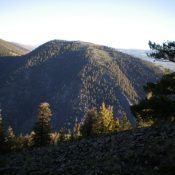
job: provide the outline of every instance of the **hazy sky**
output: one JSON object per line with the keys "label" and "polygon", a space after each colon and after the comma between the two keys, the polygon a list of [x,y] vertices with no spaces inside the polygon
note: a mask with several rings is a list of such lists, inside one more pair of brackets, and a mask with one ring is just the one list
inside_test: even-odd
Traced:
{"label": "hazy sky", "polygon": [[0,38],[10,41],[33,45],[37,45],[53,39],[76,40],[80,40],[106,45],[117,48],[133,48],[148,49],[148,39],[160,43],[167,40],[175,40],[175,0],[0,0]]}

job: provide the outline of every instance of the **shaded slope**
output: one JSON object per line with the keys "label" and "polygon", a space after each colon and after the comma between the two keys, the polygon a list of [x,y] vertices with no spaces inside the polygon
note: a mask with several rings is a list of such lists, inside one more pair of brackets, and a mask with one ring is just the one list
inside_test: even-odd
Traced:
{"label": "shaded slope", "polygon": [[25,56],[17,57],[15,62],[10,57],[5,59],[1,58],[0,61],[0,67],[3,67],[0,71],[0,97],[1,95],[0,103],[6,117],[6,120],[8,124],[12,125],[17,132],[22,132],[30,131],[36,118],[37,107],[40,102],[46,101],[50,103],[53,113],[52,123],[54,129],[58,129],[60,127],[66,122],[71,122],[77,117],[80,121],[87,109],[94,106],[98,107],[103,102],[114,107],[114,115],[117,117],[121,116],[122,110],[126,112],[130,121],[135,122],[129,108],[129,104],[135,103],[144,95],[142,87],[147,81],[155,81],[160,76],[161,72],[156,68],[146,64],[140,60],[119,52],[111,48],[105,47],[83,42],[72,42],[55,40],[44,44]]}
{"label": "shaded slope", "polygon": [[30,151],[12,155],[5,158],[0,156],[1,163],[0,168],[0,175],[11,174],[46,174],[83,175],[81,174],[90,175],[94,174],[97,175],[118,175],[116,174],[125,175],[127,174],[132,175],[174,175],[175,171],[175,166],[174,162],[175,156],[175,125],[165,125],[156,126],[149,128],[143,128],[122,132],[115,134],[94,139],[84,139],[79,141],[62,143],[56,146],[41,148]]}
{"label": "shaded slope", "polygon": [[4,40],[0,39],[0,56],[14,56],[23,55],[29,52],[29,50],[25,48],[24,48],[18,44],[12,43],[13,42],[8,42]]}

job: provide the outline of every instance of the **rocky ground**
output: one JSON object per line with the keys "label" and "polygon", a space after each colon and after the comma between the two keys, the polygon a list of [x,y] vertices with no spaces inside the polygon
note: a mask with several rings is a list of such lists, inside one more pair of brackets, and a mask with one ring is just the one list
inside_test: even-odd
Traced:
{"label": "rocky ground", "polygon": [[37,175],[41,174],[48,175],[175,175],[175,125],[165,124],[164,125],[138,129],[122,132],[108,136],[106,136],[96,139],[83,139],[78,141],[63,143],[56,146],[37,149],[31,151],[0,157],[0,175],[16,174],[21,175]]}

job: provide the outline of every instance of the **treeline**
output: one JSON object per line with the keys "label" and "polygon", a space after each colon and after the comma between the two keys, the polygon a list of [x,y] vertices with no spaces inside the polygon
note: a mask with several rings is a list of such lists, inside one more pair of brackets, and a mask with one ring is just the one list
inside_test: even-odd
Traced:
{"label": "treeline", "polygon": [[77,140],[84,138],[96,137],[116,132],[131,129],[132,127],[130,123],[127,119],[127,115],[123,112],[121,118],[114,118],[113,113],[113,109],[111,106],[107,106],[103,102],[98,111],[96,108],[89,109],[82,121],[78,122],[76,119],[73,129],[67,128],[61,128],[59,132],[53,132],[51,128],[51,122],[50,124],[52,113],[50,107],[50,105],[46,102],[39,104],[37,120],[30,134],[15,136],[12,127],[9,127],[5,132],[4,127],[3,117],[0,111],[0,153],[4,153],[22,151],[34,148],[35,147],[40,147],[50,145],[56,145],[62,142]]}

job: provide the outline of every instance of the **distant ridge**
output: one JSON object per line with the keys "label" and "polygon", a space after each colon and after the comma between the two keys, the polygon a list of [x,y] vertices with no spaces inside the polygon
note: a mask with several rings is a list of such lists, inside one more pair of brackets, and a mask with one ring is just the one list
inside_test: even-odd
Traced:
{"label": "distant ridge", "polygon": [[23,55],[29,52],[29,50],[23,47],[18,44],[16,44],[12,42],[10,42],[0,39],[0,56],[16,56]]}
{"label": "distant ridge", "polygon": [[143,60],[148,61],[162,68],[163,69],[168,69],[174,72],[175,70],[175,63],[172,62],[167,60],[161,59],[163,60],[159,59],[151,58],[147,56],[147,52],[148,53],[152,52],[149,50],[133,49],[116,49],[118,50],[129,55],[139,58]]}
{"label": "distant ridge", "polygon": [[37,47],[36,46],[28,45],[14,42],[11,42],[17,46],[21,47],[28,50],[28,52],[33,50]]}

